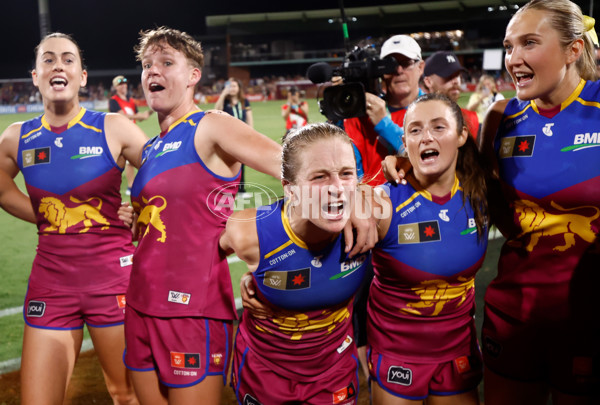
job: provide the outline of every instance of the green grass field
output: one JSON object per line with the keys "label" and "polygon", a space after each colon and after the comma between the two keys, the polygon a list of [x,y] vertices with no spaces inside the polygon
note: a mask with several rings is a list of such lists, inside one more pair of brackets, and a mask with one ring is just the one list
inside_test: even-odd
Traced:
{"label": "green grass field", "polygon": [[[34,257],[37,240],[36,227],[12,217],[0,209],[0,280],[0,311],[22,306],[32,261]],[[285,131],[285,126],[280,114],[281,101],[252,102],[255,129],[279,142]],[[7,360],[20,357],[23,325],[22,313],[0,316],[0,334],[1,338],[0,351],[0,364]],[[482,298],[485,287],[495,274],[500,241],[491,241],[487,259],[477,278],[478,321],[481,321]],[[279,195],[283,195],[279,180],[247,168],[245,181],[263,185],[275,191]],[[245,264],[237,262],[230,265],[234,290],[237,298],[239,295],[239,278],[246,270]],[[8,125],[16,121],[24,121],[38,114],[15,114],[13,115],[0,115],[0,131],[4,131]],[[149,120],[140,123],[140,126],[148,136],[153,136],[159,132],[156,116],[152,116]],[[314,122],[326,120],[320,114],[315,100],[308,100],[310,107],[310,120]],[[20,187],[24,190],[22,178],[20,174],[16,180]],[[466,93],[458,102],[463,105],[469,97]],[[212,105],[200,105],[204,109],[210,109]],[[124,192],[126,186],[124,181],[121,189]]]}

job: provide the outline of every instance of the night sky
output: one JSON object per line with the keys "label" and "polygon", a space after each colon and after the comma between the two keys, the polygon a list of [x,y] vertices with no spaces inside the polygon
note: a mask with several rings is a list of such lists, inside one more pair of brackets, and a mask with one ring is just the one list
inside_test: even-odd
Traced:
{"label": "night sky", "polygon": [[[209,15],[324,9],[339,9],[340,2],[336,0],[277,1],[255,0],[244,1],[200,0],[50,0],[50,30],[72,34],[82,48],[88,70],[127,69],[138,67],[132,52],[140,30],[165,25],[185,31],[193,35],[206,35],[205,17]],[[34,60],[33,50],[40,40],[40,32],[37,0],[11,0],[1,2],[2,22],[0,29],[4,49],[0,50],[2,57],[0,64],[0,79],[28,77]],[[397,4],[403,2],[396,0],[344,0],[344,7],[356,7],[387,4]]]}

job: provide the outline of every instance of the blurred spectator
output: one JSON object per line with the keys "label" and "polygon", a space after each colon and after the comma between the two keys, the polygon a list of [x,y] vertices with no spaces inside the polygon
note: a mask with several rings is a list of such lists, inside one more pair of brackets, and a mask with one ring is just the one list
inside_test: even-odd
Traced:
{"label": "blurred spectator", "polygon": [[296,86],[292,86],[287,93],[287,103],[281,107],[283,119],[286,121],[286,133],[294,129],[307,125],[308,121],[308,117],[309,107],[307,102],[301,99],[300,92]]}
{"label": "blurred spectator", "polygon": [[[462,78],[461,74],[466,71],[454,53],[447,51],[437,51],[426,59],[422,82],[429,93],[440,93],[445,95],[456,103],[462,92]],[[466,109],[461,108],[465,122],[473,138],[477,139],[479,131],[479,120],[476,112]]]}
{"label": "blurred spectator", "polygon": [[475,90],[470,97],[467,105],[467,109],[476,111],[480,120],[484,117],[489,107],[496,101],[504,99],[504,97],[498,90],[494,78],[490,75],[482,75],[477,85]]}

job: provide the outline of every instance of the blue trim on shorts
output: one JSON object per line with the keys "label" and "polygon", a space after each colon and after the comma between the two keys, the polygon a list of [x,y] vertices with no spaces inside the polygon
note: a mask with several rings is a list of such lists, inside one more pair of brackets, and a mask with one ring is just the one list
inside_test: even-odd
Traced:
{"label": "blue trim on shorts", "polygon": [[227,381],[227,371],[229,364],[229,339],[227,326],[226,322],[222,322],[223,328],[224,328],[226,343],[226,351],[224,361],[227,366],[224,366],[223,375],[223,384],[226,385]]}
{"label": "blue trim on shorts", "polygon": [[352,355],[352,358],[355,360],[356,364],[356,380],[358,383],[356,388],[356,398],[358,398],[360,388],[359,385],[360,385],[359,374],[360,369],[361,369],[359,360],[358,359],[355,355]]}
{"label": "blue trim on shorts", "polygon": [[153,367],[145,369],[136,368],[128,366],[125,360],[126,351],[126,347],[123,352],[122,359],[122,361],[125,367],[130,370],[140,372],[154,371],[157,370]]}
{"label": "blue trim on shorts", "polygon": [[86,325],[90,327],[99,328],[103,328],[117,326],[124,325],[124,321],[122,321],[117,323],[102,325],[96,325],[85,322]]}
{"label": "blue trim on shorts", "polygon": [[60,327],[40,326],[29,323],[24,314],[24,322],[29,326],[33,328],[39,329],[50,330],[65,331],[83,329],[83,323],[81,326],[64,328]]}
{"label": "blue trim on shorts", "polygon": [[429,394],[431,395],[442,396],[449,396],[456,395],[469,392],[473,390],[475,387],[473,388],[464,390],[449,392],[440,392],[432,390],[429,390]]}
{"label": "blue trim on shorts", "polygon": [[427,398],[427,396],[421,396],[415,397],[411,396],[401,395],[390,390],[382,384],[382,383],[379,376],[380,367],[381,367],[382,356],[380,353],[378,356],[378,361],[376,369],[376,381],[379,386],[385,391],[396,397],[399,397],[411,400],[423,400]]}
{"label": "blue trim on shorts", "polygon": [[249,347],[247,347],[244,352],[243,355],[242,360],[238,369],[238,378],[237,385],[235,388],[235,395],[237,400],[240,405],[242,405],[242,403],[239,397],[239,392],[241,381],[241,377],[242,369],[244,365],[246,360],[246,356],[249,350]]}

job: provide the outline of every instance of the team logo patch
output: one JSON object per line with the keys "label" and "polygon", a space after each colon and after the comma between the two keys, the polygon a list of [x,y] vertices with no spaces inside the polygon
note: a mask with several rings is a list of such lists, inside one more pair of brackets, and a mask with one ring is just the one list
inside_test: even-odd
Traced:
{"label": "team logo patch", "polygon": [[213,353],[215,354],[211,354],[212,361],[214,365],[218,365],[217,366],[221,364],[223,360],[223,354],[221,353]]}
{"label": "team logo patch", "polygon": [[398,226],[398,243],[401,244],[422,243],[427,242],[437,241],[441,240],[438,221],[428,221],[426,222],[416,223],[401,225]]}
{"label": "team logo patch", "polygon": [[532,156],[536,137],[535,135],[528,135],[524,136],[508,137],[502,139],[499,154],[501,158],[517,157],[521,157]]}
{"label": "team logo patch", "polygon": [[351,398],[352,398],[356,395],[356,391],[353,383],[351,382],[349,386],[343,388],[333,393],[333,404],[339,404]]}
{"label": "team logo patch", "polygon": [[27,317],[41,317],[44,315],[45,311],[46,303],[41,301],[30,301],[28,302],[27,311]]}
{"label": "team logo patch", "polygon": [[344,351],[349,347],[353,340],[348,334],[347,336],[342,343],[337,349],[337,352],[341,354]]}
{"label": "team logo patch", "polygon": [[243,405],[262,405],[257,399],[253,397],[249,394],[245,394],[244,398],[243,399]]}
{"label": "team logo patch", "polygon": [[390,366],[389,370],[388,368],[387,382],[392,383],[398,384],[406,386],[410,386],[412,383],[412,370],[401,366]]}
{"label": "team logo patch", "polygon": [[268,287],[280,290],[296,290],[310,288],[310,276],[311,272],[309,267],[304,269],[288,271],[266,271],[264,277],[263,284]]}
{"label": "team logo patch", "polygon": [[50,147],[39,148],[26,150],[25,149],[22,153],[23,167],[26,167],[39,164],[50,163]]}
{"label": "team logo patch", "polygon": [[123,293],[122,295],[117,295],[116,298],[118,306],[118,308],[122,308],[121,309],[126,307],[126,297]]}
{"label": "team logo patch", "polygon": [[174,291],[169,291],[168,300],[170,302],[187,305],[189,305],[190,300],[191,298],[191,294],[187,293],[180,292]]}
{"label": "team logo patch", "polygon": [[171,358],[171,366],[178,368],[185,368],[200,369],[200,354],[196,353],[188,353],[174,352],[170,352]]}
{"label": "team logo patch", "polygon": [[133,254],[126,256],[120,258],[120,266],[122,267],[131,266],[132,264]]}
{"label": "team logo patch", "polygon": [[456,368],[460,374],[462,374],[471,370],[471,368],[469,360],[467,356],[462,356],[460,357],[455,359],[454,361]]}
{"label": "team logo patch", "polygon": [[494,358],[498,358],[502,350],[502,345],[488,336],[484,336],[483,341],[483,347],[485,352],[489,355]]}

